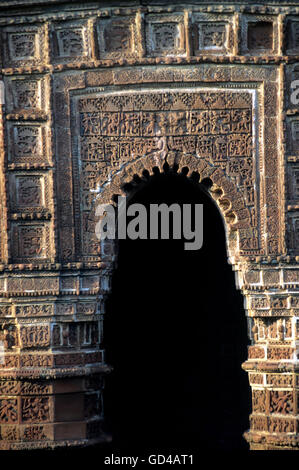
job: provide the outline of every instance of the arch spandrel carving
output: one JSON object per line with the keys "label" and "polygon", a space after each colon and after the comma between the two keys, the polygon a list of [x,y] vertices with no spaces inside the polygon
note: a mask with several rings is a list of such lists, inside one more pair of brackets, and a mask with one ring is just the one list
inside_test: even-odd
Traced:
{"label": "arch spandrel carving", "polygon": [[[129,93],[105,90],[98,93],[92,88],[85,96],[82,91],[73,93],[73,103],[74,123],[72,128],[74,145],[79,147],[79,154],[74,157],[80,163],[74,165],[81,169],[82,185],[76,198],[82,200],[88,212],[92,198],[92,193],[97,194],[110,180],[110,186],[115,184],[114,175],[129,162],[136,166],[153,161],[152,167],[159,165],[159,161],[185,161],[185,165],[210,175],[215,184],[221,187],[223,194],[230,199],[236,213],[230,212],[230,219],[235,218],[235,228],[240,230],[240,252],[243,256],[265,254],[262,234],[258,226],[257,219],[260,209],[258,202],[260,188],[255,177],[258,163],[256,154],[259,144],[259,128],[256,117],[258,104],[257,96],[258,92],[255,88],[247,90],[245,85],[236,90],[222,87],[201,88],[196,86],[185,88],[182,83],[180,87],[133,90]],[[88,253],[88,241],[81,240],[82,253]],[[83,227],[82,237],[88,237]]]}
{"label": "arch spandrel carving", "polygon": [[[179,172],[185,169],[185,175],[189,176],[193,173],[198,173],[200,182],[207,179],[211,180],[212,186],[209,191],[212,198],[218,206],[224,222],[224,226],[227,234],[227,247],[230,254],[231,262],[235,262],[239,257],[239,229],[253,230],[250,217],[239,219],[238,216],[240,212],[243,217],[243,210],[246,209],[246,200],[241,192],[238,188],[228,177],[223,170],[216,168],[209,162],[203,159],[199,159],[196,155],[181,155],[177,156],[173,154],[159,159],[155,156],[149,158],[143,157],[133,162],[126,165],[109,181],[102,185],[100,194],[94,198],[89,215],[89,221],[94,227],[97,222],[96,209],[99,204],[110,204],[115,205],[115,196],[126,196],[124,189],[124,185],[132,182],[134,176],[142,177],[145,170],[151,175],[154,173],[152,169],[157,168],[162,172],[165,163],[172,169]],[[100,253],[101,260],[104,253]]]}

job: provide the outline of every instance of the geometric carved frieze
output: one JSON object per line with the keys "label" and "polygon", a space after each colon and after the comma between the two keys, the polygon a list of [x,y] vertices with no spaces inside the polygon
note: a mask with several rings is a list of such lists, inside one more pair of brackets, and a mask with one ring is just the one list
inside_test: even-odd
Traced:
{"label": "geometric carved frieze", "polygon": [[[69,296],[84,296],[77,305],[77,314],[90,316],[101,313],[97,305],[99,295],[106,292],[105,286],[103,286],[103,280],[98,274],[94,275],[92,271],[82,277],[78,275],[66,276],[60,276],[56,273],[62,265],[51,264],[57,269],[45,275],[41,275],[37,272],[32,273],[23,273],[25,266],[22,264],[20,276],[10,275],[0,278],[0,294],[7,297],[58,295],[66,296],[66,300],[58,299],[55,311],[57,315],[71,315],[76,313],[76,304],[70,301]],[[20,255],[25,252],[27,258],[16,258],[17,263],[30,263],[27,267],[32,271],[32,264],[34,261],[39,264],[35,267],[40,271],[42,266],[41,262],[53,263],[53,261],[46,260],[39,255],[38,248],[40,244],[39,238],[39,234],[43,235],[43,231],[40,232],[36,230],[44,227],[47,236],[47,223],[42,223],[12,222],[14,232],[18,235],[19,231],[23,236],[23,251]],[[15,312],[17,316],[33,317],[46,316],[50,316],[54,314],[53,305],[37,302],[37,304],[24,304],[20,305],[17,303]],[[11,305],[5,302],[0,304],[0,317],[10,317],[13,311]],[[75,263],[72,270],[77,268]],[[95,302],[95,296],[97,296],[97,302]],[[93,296],[91,300],[88,296]],[[40,254],[43,255],[43,249]],[[41,272],[45,274],[45,270]]]}

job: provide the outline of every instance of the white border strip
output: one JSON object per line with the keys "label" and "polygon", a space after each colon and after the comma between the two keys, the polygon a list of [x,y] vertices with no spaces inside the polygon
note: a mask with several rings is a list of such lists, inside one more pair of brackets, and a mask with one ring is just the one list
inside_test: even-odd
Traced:
{"label": "white border strip", "polygon": [[4,105],[5,103],[5,91],[4,82],[0,80],[0,105]]}

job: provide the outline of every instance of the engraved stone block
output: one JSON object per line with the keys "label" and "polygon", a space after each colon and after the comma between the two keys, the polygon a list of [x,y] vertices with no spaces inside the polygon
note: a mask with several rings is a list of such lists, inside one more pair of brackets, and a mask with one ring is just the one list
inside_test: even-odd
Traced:
{"label": "engraved stone block", "polygon": [[96,303],[86,302],[82,302],[77,304],[77,313],[86,315],[95,314],[96,312]]}
{"label": "engraved stone block", "polygon": [[2,305],[4,304],[0,305],[0,318],[3,317],[10,317],[12,314],[12,309],[10,305]]}
{"label": "engraved stone block", "polygon": [[56,306],[56,314],[59,315],[73,315],[75,311],[75,307],[74,304],[70,303],[57,303]]}
{"label": "engraved stone block", "polygon": [[98,290],[99,288],[99,276],[83,276],[81,280],[81,290],[84,291],[89,291]]}
{"label": "engraved stone block", "polygon": [[255,385],[262,385],[263,383],[263,374],[255,374],[251,373],[250,372],[249,377],[250,384]]}
{"label": "engraved stone block", "polygon": [[20,357],[20,366],[23,367],[31,367],[35,368],[44,367],[53,367],[53,356],[48,354],[38,354],[34,353],[36,354],[22,354]]}

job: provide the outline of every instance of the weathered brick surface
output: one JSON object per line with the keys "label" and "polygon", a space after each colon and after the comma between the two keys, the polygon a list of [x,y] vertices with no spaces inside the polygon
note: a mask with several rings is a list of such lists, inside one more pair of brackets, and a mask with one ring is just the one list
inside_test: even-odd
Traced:
{"label": "weathered brick surface", "polygon": [[[290,2],[252,5],[229,2],[210,4],[204,1],[183,5],[161,1],[161,5],[132,6],[129,1],[111,7],[108,2],[84,2],[81,8],[72,4],[50,8],[59,1],[3,0],[0,6],[0,97],[0,139],[0,337],[5,349],[5,358],[0,364],[0,449],[17,449],[77,444],[103,440],[101,397],[104,374],[109,370],[101,347],[103,300],[107,294],[116,249],[111,242],[101,246],[95,236],[96,203],[109,203],[136,174],[141,177],[145,169],[152,175],[155,167],[162,171],[165,162],[190,176],[194,172],[199,173],[199,181],[209,178],[212,184],[210,191],[225,219],[229,260],[237,273],[239,286],[245,297],[249,332],[252,341],[244,367],[248,372],[253,392],[253,408],[250,431],[246,435],[252,449],[298,448],[298,353],[299,281],[297,265],[299,254],[299,111],[293,82],[299,78],[299,69],[295,62],[299,52],[299,9]],[[70,409],[60,395],[68,393]],[[33,10],[19,14],[29,3]]]}

